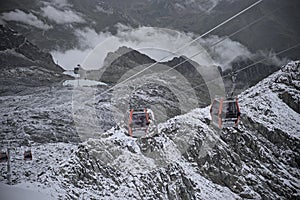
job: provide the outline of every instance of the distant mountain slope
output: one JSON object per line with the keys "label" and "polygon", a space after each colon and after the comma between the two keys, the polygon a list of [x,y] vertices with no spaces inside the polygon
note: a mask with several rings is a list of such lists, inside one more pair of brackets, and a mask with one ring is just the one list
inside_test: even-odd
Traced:
{"label": "distant mountain slope", "polygon": [[[8,27],[0,26],[0,34],[1,40],[0,49],[2,54],[1,59],[2,63],[2,68],[16,67],[22,65],[38,65],[46,69],[57,72],[63,72],[63,69],[54,63],[51,55],[42,51],[35,45],[28,41],[25,37]],[[10,56],[16,56],[9,59],[5,60],[4,56],[7,54],[13,54]]]}
{"label": "distant mountain slope", "polygon": [[25,37],[11,29],[0,25],[0,36],[1,40],[0,45],[0,70],[1,68],[0,75],[1,87],[0,91],[1,95],[8,94],[12,94],[16,92],[22,91],[22,88],[26,87],[47,86],[51,84],[59,82],[65,79],[70,79],[70,77],[62,74],[64,70],[59,66],[54,63],[51,55],[42,51],[36,46],[29,42]]}
{"label": "distant mountain slope", "polygon": [[[211,98],[210,100],[208,88],[203,78],[200,70],[207,70],[205,67],[217,69],[217,66],[206,66],[203,68],[197,68],[200,65],[184,56],[173,57],[175,58],[166,62],[160,62],[156,63],[156,61],[136,50],[123,46],[118,49],[117,51],[108,53],[105,59],[103,67],[98,70],[87,70],[81,75],[90,79],[104,82],[113,85],[124,79],[124,75],[134,69],[137,71],[131,72],[133,74],[141,71],[151,65],[150,70],[146,70],[145,74],[154,75],[152,82],[156,82],[156,79],[161,79],[156,74],[162,75],[167,74],[168,70],[163,68],[164,66],[172,68],[185,78],[185,82],[188,82],[195,92],[198,98],[199,104],[200,107],[204,107],[210,104]],[[224,76],[223,81],[224,81],[227,92],[231,90],[232,85],[231,70],[238,71],[237,76],[235,94],[237,95],[260,81],[279,69],[280,67],[275,64],[267,58],[255,56],[251,57],[253,58],[239,57],[232,61],[233,69],[227,69],[223,71],[220,71],[220,75]],[[152,96],[157,93],[150,94],[152,90],[150,88],[145,92]],[[169,82],[174,84],[178,81],[183,81],[181,80],[172,80],[170,78]],[[269,61],[255,63],[257,60],[261,60],[265,59]],[[133,79],[141,77],[143,73],[134,78]],[[252,66],[246,69],[242,69],[249,66]]]}
{"label": "distant mountain slope", "polygon": [[[133,107],[139,107],[136,105],[152,105],[159,104],[165,108],[169,117],[173,117],[182,113],[180,111],[180,106],[174,90],[172,92],[169,87],[187,89],[183,84],[190,85],[189,89],[194,88],[196,89],[186,92],[194,92],[197,98],[193,99],[196,106],[205,107],[210,103],[209,92],[204,80],[197,68],[198,64],[190,60],[183,56],[177,57],[167,62],[157,62],[146,55],[127,47],[120,47],[117,51],[108,53],[107,57],[105,59],[105,65],[98,70],[86,70],[86,78],[108,83],[112,87],[123,80],[140,72],[147,67],[151,66],[148,70],[144,71],[125,83],[119,86],[124,88],[119,90],[123,92],[128,90],[128,86],[132,84],[136,86],[136,87],[132,94],[125,94],[119,97],[118,101],[121,102],[127,98],[127,95],[131,95],[131,102]],[[168,72],[168,70],[177,65],[179,65],[174,69],[175,73]],[[206,66],[201,70],[205,70],[205,67],[209,68],[213,68],[216,66]],[[140,81],[144,84],[133,84],[137,82]],[[168,82],[168,85],[160,85],[160,83],[165,83]],[[191,97],[188,95],[180,95],[182,96]],[[204,85],[201,87],[196,87],[202,84]]]}

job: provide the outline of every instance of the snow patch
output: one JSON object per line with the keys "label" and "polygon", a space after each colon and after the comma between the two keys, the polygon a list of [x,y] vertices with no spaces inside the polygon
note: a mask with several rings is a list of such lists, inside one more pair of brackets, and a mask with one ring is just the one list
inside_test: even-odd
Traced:
{"label": "snow patch", "polygon": [[105,86],[108,84],[101,82],[92,80],[78,79],[76,80],[67,80],[62,84],[65,86],[79,86],[83,87],[98,86]]}

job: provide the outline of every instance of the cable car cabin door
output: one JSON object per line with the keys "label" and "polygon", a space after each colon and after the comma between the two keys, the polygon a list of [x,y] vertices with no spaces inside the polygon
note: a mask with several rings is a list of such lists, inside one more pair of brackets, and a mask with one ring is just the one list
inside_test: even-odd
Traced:
{"label": "cable car cabin door", "polygon": [[210,111],[212,120],[212,124],[216,126],[221,129],[223,128],[232,127],[236,126],[239,120],[240,112],[237,100],[227,100],[229,99],[224,100],[222,98],[218,99],[214,99]]}
{"label": "cable car cabin door", "polygon": [[230,100],[228,101],[224,101],[222,105],[222,115],[221,113],[222,119],[222,128],[233,127],[237,125],[239,118],[239,108],[236,100]]}
{"label": "cable car cabin door", "polygon": [[218,99],[214,99],[212,104],[211,107],[210,111],[212,122],[213,125],[221,129],[222,127],[220,123],[221,123],[220,118],[219,116],[221,112],[220,107],[221,103]]}

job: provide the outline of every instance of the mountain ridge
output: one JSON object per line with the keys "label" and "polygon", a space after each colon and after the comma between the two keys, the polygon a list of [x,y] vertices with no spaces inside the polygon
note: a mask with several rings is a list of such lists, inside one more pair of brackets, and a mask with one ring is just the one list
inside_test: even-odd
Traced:
{"label": "mountain ridge", "polygon": [[1,87],[0,91],[1,95],[13,94],[19,92],[21,92],[31,87],[49,86],[66,79],[73,79],[68,76],[63,74],[64,70],[59,66],[54,63],[51,54],[41,51],[38,47],[34,45],[30,42],[23,36],[12,29],[4,26],[0,25],[0,35],[1,39],[0,48],[0,52],[1,70],[0,74],[1,82]]}

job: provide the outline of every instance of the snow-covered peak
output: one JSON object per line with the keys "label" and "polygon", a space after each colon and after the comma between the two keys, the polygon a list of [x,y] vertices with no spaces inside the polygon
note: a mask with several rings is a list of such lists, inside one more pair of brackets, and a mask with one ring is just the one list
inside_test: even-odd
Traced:
{"label": "snow-covered peak", "polygon": [[299,112],[300,88],[300,61],[293,61],[284,66],[278,71],[263,80],[253,87],[242,93],[240,97],[241,105],[241,112],[246,115],[254,121],[260,123],[272,131],[281,130],[294,137],[300,138],[300,116]]}
{"label": "snow-covered peak", "polygon": [[273,81],[279,85],[281,84],[285,84],[285,85],[297,87],[299,90],[300,82],[300,61],[293,61],[282,67],[280,71],[282,73],[277,74],[273,79]]}

